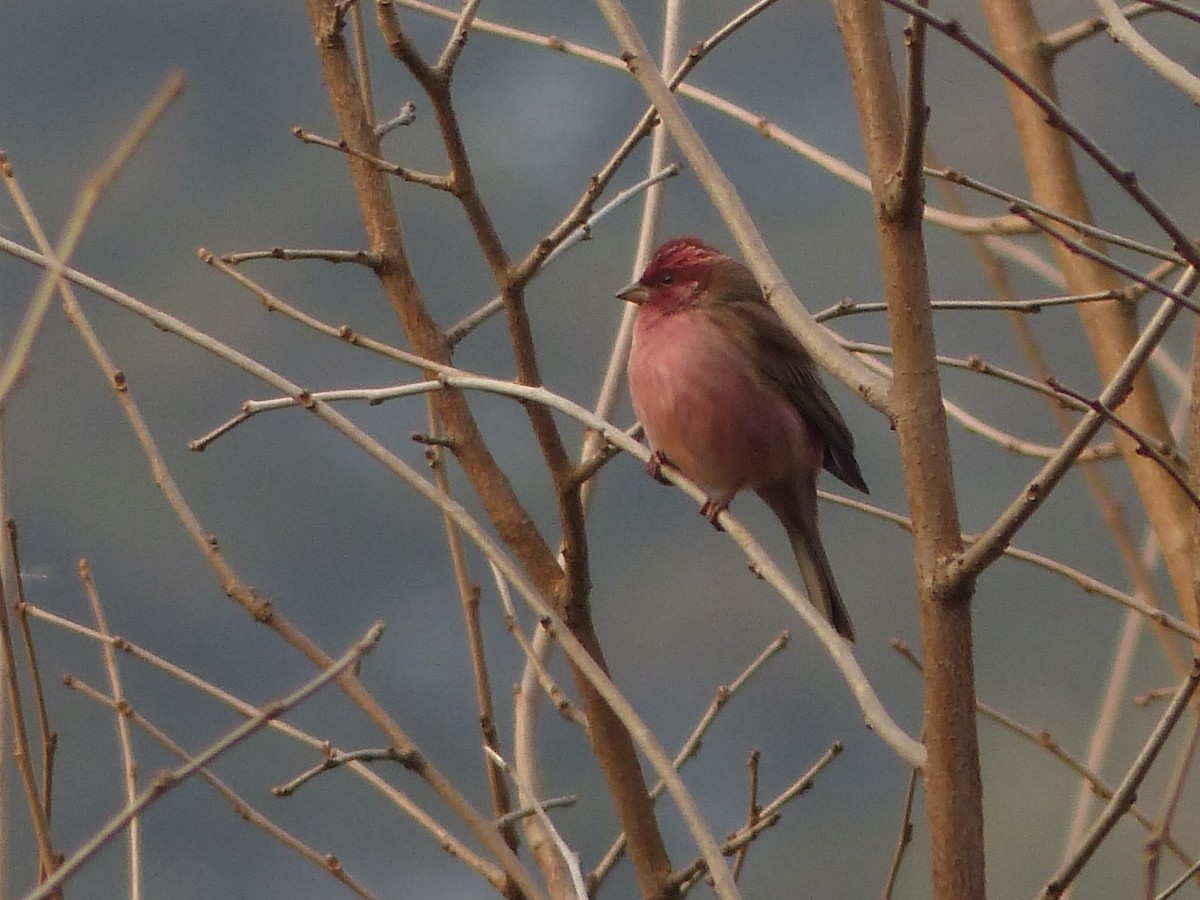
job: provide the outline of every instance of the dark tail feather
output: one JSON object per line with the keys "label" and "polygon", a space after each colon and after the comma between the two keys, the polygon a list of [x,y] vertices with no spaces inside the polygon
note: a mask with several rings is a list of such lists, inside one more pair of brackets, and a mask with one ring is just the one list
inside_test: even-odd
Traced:
{"label": "dark tail feather", "polygon": [[850,642],[855,640],[854,628],[837,586],[817,528],[814,490],[812,501],[813,514],[807,517],[800,515],[796,507],[805,499],[796,497],[794,492],[759,491],[759,495],[779,518],[786,528],[807,594],[811,603],[823,613],[840,635]]}

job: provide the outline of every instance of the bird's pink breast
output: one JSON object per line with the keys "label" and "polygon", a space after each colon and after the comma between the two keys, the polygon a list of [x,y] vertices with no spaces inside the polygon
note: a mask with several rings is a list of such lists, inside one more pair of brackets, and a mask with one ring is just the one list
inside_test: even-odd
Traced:
{"label": "bird's pink breast", "polygon": [[820,467],[821,447],[788,399],[758,373],[751,355],[716,326],[701,309],[694,308],[665,314],[645,305],[638,312],[628,369],[629,384],[634,406],[652,447],[664,453],[670,462],[713,494],[803,479],[814,479]]}

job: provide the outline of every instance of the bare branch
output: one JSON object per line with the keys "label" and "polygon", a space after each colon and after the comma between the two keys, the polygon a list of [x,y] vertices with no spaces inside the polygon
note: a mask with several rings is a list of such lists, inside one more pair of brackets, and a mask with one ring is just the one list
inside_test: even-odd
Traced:
{"label": "bare branch", "polygon": [[[963,554],[958,563],[960,573],[958,577],[973,578],[996,558],[1028,518],[1034,514],[1063,476],[1076,455],[1098,432],[1105,420],[1099,413],[1091,412],[1080,421],[1055,458],[1051,459],[977,542]],[[1119,405],[1153,349],[1160,341],[1181,307],[1172,300],[1165,300],[1140,337],[1113,379],[1107,384],[1099,399],[1107,407]],[[1200,278],[1195,269],[1188,269],[1176,286],[1176,293],[1189,293]]]}
{"label": "bare branch", "polygon": [[[15,521],[8,519],[5,524],[8,547],[8,554],[16,584],[16,599],[12,606],[21,631],[40,734],[42,775],[40,790],[44,821],[49,824],[53,807],[55,763],[59,735],[51,728],[46,702],[42,674],[32,634],[29,627],[27,609],[18,544],[18,532]],[[13,714],[20,715],[19,709]]]}
{"label": "bare branch", "polygon": [[1166,711],[1144,745],[1108,804],[1076,852],[1049,880],[1039,895],[1040,900],[1053,900],[1060,897],[1091,858],[1097,848],[1135,799],[1137,790],[1179,719],[1200,682],[1200,660],[1198,660],[1186,679],[1182,682]]}
{"label": "bare branch", "polygon": [[[4,405],[11,391],[22,373],[66,263],[74,251],[97,204],[170,105],[182,92],[185,82],[182,74],[177,72],[168,77],[98,170],[86,180],[70,213],[58,245],[50,255],[51,261],[28,306],[0,367],[0,408]],[[12,177],[6,159],[0,158],[0,169],[5,178]]]}
{"label": "bare branch", "polygon": [[[844,748],[842,743],[838,740],[825,752],[810,769],[761,809],[758,819],[754,825],[742,827],[722,843],[722,851],[727,854],[736,853],[739,849],[757,838],[762,832],[778,823],[785,805],[809,790],[815,782],[816,777],[841,754]],[[701,858],[694,861],[684,869],[672,874],[672,879],[679,884],[684,892],[690,891],[706,873],[705,860]]]}
{"label": "bare branch", "polygon": [[310,781],[322,774],[355,762],[365,763],[370,762],[389,761],[407,767],[413,762],[411,755],[401,754],[391,747],[373,749],[363,749],[351,751],[337,751],[331,748],[322,762],[306,770],[288,782],[271,787],[271,793],[277,797],[289,797]]}
{"label": "bare branch", "polygon": [[1052,380],[1050,387],[1063,394],[1083,402],[1133,439],[1138,445],[1141,453],[1153,459],[1165,470],[1187,495],[1195,507],[1200,511],[1200,497],[1192,489],[1187,481],[1186,473],[1179,470],[1186,463],[1171,446],[1156,446],[1144,435],[1111,409],[1098,400],[1094,400]]}
{"label": "bare branch", "polygon": [[[1041,43],[1041,50],[1051,58],[1073,47],[1077,44],[1105,31],[1106,23],[1103,17],[1096,16],[1066,27],[1045,36]],[[1128,20],[1132,20],[1156,11],[1154,4],[1146,2],[1137,2],[1123,8],[1122,12]]]}
{"label": "bare branch", "polygon": [[468,36],[479,7],[479,0],[465,0],[462,5],[462,9],[436,66],[440,74],[448,80],[452,78],[454,68],[468,40]]}
{"label": "bare branch", "polygon": [[[1043,750],[1081,779],[1084,788],[1103,800],[1111,800],[1117,792],[1088,766],[1063,748],[1057,739],[1049,731],[1032,728],[1003,713],[988,704],[979,701],[977,708],[980,715]],[[892,639],[891,646],[918,671],[923,673],[923,665],[905,641]],[[1155,823],[1131,803],[1125,812],[1152,835],[1157,831]],[[1190,863],[1191,856],[1173,840],[1167,840],[1168,846],[1185,865]]]}
{"label": "bare branch", "polygon": [[351,146],[345,139],[334,140],[306,131],[298,126],[292,129],[294,136],[304,143],[317,145],[333,149],[368,163],[380,171],[397,177],[405,181],[451,193],[456,192],[451,177],[422,172],[404,167],[365,151]]}
{"label": "bare branch", "polygon": [[[762,114],[752,111],[708,90],[680,80],[693,57],[694,49],[668,83],[679,94],[717,111],[753,129],[764,137],[800,155],[835,177],[863,191],[870,191],[870,180],[866,175],[841,159],[800,138]],[[477,30],[575,57],[622,71],[626,68],[621,59],[588,46],[552,35],[539,34],[477,17],[472,27]],[[983,217],[955,214],[939,208],[926,207],[924,215],[930,223],[964,233],[985,234],[1020,234],[1029,232],[1028,224],[1013,216]],[[397,5],[446,20],[453,20],[458,12],[419,0],[395,0]],[[741,19],[757,13],[770,4],[765,0],[759,0],[716,34],[725,33]],[[711,46],[711,38],[695,49],[706,52]],[[646,127],[657,118],[652,115]]]}
{"label": "bare branch", "polygon": [[1095,0],[1104,17],[1113,40],[1125,45],[1131,53],[1167,82],[1185,94],[1195,104],[1200,105],[1200,79],[1183,66],[1171,59],[1137,32],[1114,0]]}
{"label": "bare branch", "polygon": [[1081,128],[1075,124],[1049,96],[991,50],[964,30],[956,19],[942,19],[908,0],[883,0],[888,4],[920,18],[929,25],[963,46],[1002,75],[1011,84],[1041,109],[1050,125],[1064,133],[1099,166],[1123,190],[1147,213],[1172,240],[1175,249],[1190,265],[1200,267],[1200,251],[1161,205],[1142,188],[1134,172],[1122,167]]}
{"label": "bare branch", "polygon": [[[264,815],[241,797],[208,768],[200,768],[197,774],[220,794],[239,818],[257,827],[330,875],[364,900],[373,900],[374,896],[367,888],[345,871],[337,857],[330,853],[321,853],[313,849]],[[187,752],[125,701],[106,696],[78,678],[73,678],[67,686],[114,711],[124,720],[130,721],[180,760],[186,762],[191,758]]]}
{"label": "bare branch", "polygon": [[[68,632],[105,644],[129,655],[228,707],[247,720],[260,714],[261,708],[245,701],[121,636],[106,636],[77,622],[30,604],[26,612],[32,617]],[[482,876],[494,889],[503,890],[507,877],[498,866],[474,851],[449,831],[404,793],[360,762],[352,760],[345,765],[353,772],[429,833],[438,847]],[[328,742],[305,732],[280,718],[267,722],[271,729],[325,756],[342,752]]]}
{"label": "bare branch", "polygon": [[[138,768],[133,751],[129,722],[125,711],[128,707],[123,690],[114,648],[110,642],[104,642],[101,646],[105,669],[109,682],[110,692],[115,704],[117,729],[122,761],[122,771],[126,803],[132,805],[137,801]],[[141,819],[135,815],[128,823],[130,879],[130,900],[140,900],[142,879],[141,850]],[[98,631],[105,636],[109,635],[107,620],[87,560],[83,559],[78,564],[79,576],[84,586]]]}
{"label": "bare branch", "polygon": [[26,900],[44,900],[57,892],[59,888],[149,805],[181,784],[201,769],[263,728],[269,722],[299,705],[323,687],[346,672],[375,647],[383,632],[383,624],[377,623],[329,667],[289,694],[265,707],[262,712],[231,731],[204,751],[176,769],[158,773],[147,788],[131,803],[99,829],[46,880],[27,896]]}
{"label": "bare branch", "polygon": [[990,185],[952,169],[927,167],[925,171],[927,175],[969,188],[974,191],[1005,201],[1010,204],[1011,211],[1036,227],[1041,227],[1025,213],[1032,212],[1068,226],[1073,230],[1104,242],[1122,246],[1153,258],[1169,261],[1177,265],[1187,265],[1182,256],[1095,226],[1090,223],[1064,214],[1048,207]]}
{"label": "bare branch", "polygon": [[925,79],[927,36],[924,21],[911,16],[903,31],[907,61],[903,142],[893,188],[888,201],[894,215],[922,215],[924,202],[923,165],[925,152],[926,130],[930,112],[926,102]]}
{"label": "bare branch", "polygon": [[[517,280],[533,277],[543,271],[562,254],[577,244],[589,239],[595,226],[608,215],[618,208],[654,186],[678,174],[681,170],[680,164],[672,164],[620,192],[576,226],[571,232],[555,243],[553,249],[541,256],[536,267],[528,260],[519,265],[513,277]],[[450,346],[455,346],[485,321],[503,309],[504,302],[502,295],[497,295],[474,312],[468,315],[446,330],[445,337]],[[551,237],[539,243],[540,248],[551,242]]]}
{"label": "bare branch", "polygon": [[[1105,290],[1086,294],[1020,299],[975,299],[971,298],[931,300],[931,308],[938,311],[1008,311],[1037,314],[1048,308],[1117,299],[1126,299],[1121,291]],[[813,315],[817,321],[824,322],[846,316],[886,311],[886,303],[873,301],[857,301],[847,298]]]}
{"label": "bare branch", "polygon": [[892,897],[901,866],[908,847],[911,843],[913,830],[912,811],[919,775],[918,770],[912,770],[908,777],[902,809],[901,822],[897,843],[892,860],[881,896],[882,900],[888,900]]}
{"label": "bare branch", "polygon": [[321,260],[337,264],[342,263],[357,263],[375,270],[382,265],[381,255],[364,250],[302,249],[287,249],[280,247],[274,247],[267,250],[247,251],[222,255],[220,260],[231,265],[236,265],[246,261],[268,258],[287,261],[312,259]]}

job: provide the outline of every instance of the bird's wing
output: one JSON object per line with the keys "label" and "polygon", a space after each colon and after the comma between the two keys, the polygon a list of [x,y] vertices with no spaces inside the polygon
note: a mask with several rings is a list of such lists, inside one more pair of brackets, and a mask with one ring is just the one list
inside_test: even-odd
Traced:
{"label": "bird's wing", "polygon": [[767,379],[781,389],[808,425],[820,435],[823,443],[823,465],[826,470],[850,486],[867,493],[868,489],[854,454],[854,439],[841,414],[823,384],[810,354],[766,301],[749,271],[739,265],[740,272],[725,272],[719,280],[720,303],[706,304],[707,313],[734,331],[743,330],[755,349],[760,367]]}

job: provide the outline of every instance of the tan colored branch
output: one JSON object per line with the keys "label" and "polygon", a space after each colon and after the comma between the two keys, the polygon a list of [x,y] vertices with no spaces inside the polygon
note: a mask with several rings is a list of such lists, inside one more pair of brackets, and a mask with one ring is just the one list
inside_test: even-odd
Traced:
{"label": "tan colored branch", "polygon": [[[1048,121],[1044,110],[1011,81],[1006,85],[1034,201],[1067,216],[1088,223],[1093,221],[1066,134]],[[1117,442],[1159,542],[1182,612],[1193,626],[1200,624],[1200,612],[1192,589],[1193,571],[1189,542],[1192,512],[1182,491],[1158,465],[1138,454],[1136,443],[1118,434]],[[1058,94],[1049,59],[1040,49],[1044,34],[1027,0],[983,0],[983,6],[998,54],[1018,74],[1054,102]],[[1111,382],[1139,339],[1135,307],[1116,301],[1083,305],[1078,310],[1102,379]],[[1123,416],[1141,433],[1169,448],[1174,442],[1158,391],[1148,371],[1143,370],[1133,380],[1132,391],[1121,407]],[[1110,268],[1077,254],[1055,241],[1050,247],[1072,293],[1120,288],[1119,278]],[[1101,251],[1099,243],[1085,237],[1082,241]]]}
{"label": "tan colored branch", "polygon": [[[348,157],[347,162],[372,252],[381,254],[384,261],[377,274],[415,353],[438,362],[449,363],[449,354],[443,338],[426,306],[408,260],[400,222],[386,174],[364,160]],[[488,449],[463,396],[448,392],[437,400],[437,412],[457,456],[499,534],[539,585],[554,585],[562,576],[550,548],[530,523],[530,518],[512,487]],[[334,4],[310,0],[309,11],[318,51],[340,133],[350,146],[381,158],[379,143],[363,104],[355,70],[340,33],[334,31]]]}
{"label": "tan colored branch", "polygon": [[[452,192],[459,200],[503,299],[519,383],[540,386],[541,380],[522,284],[515,276],[514,269],[474,179],[465,142],[451,99],[451,67],[456,56],[451,42],[438,65],[426,62],[401,26],[391,2],[381,0],[377,5],[379,24],[388,48],[426,90],[449,162]],[[623,826],[630,839],[630,854],[642,893],[648,897],[670,896],[672,892],[668,879],[672,867],[653,810],[632,738],[595,686],[573,661],[572,670],[589,723],[588,737]],[[573,465],[549,410],[537,405],[526,405],[526,412],[554,485],[562,544],[552,579],[531,571],[540,589],[602,670],[608,670],[588,603],[590,580],[584,516]],[[467,3],[455,27],[455,36],[464,40],[476,5]],[[478,493],[488,489],[486,481],[472,479]],[[538,534],[530,519],[525,520],[524,531]]]}
{"label": "tan colored branch", "polygon": [[1166,81],[1189,97],[1194,104],[1200,104],[1200,79],[1186,68],[1170,58],[1147,40],[1136,30],[1114,0],[1095,0],[1104,17],[1113,40],[1126,46],[1132,54]]}
{"label": "tan colored branch", "polygon": [[[882,6],[877,0],[835,0],[835,10],[854,89],[871,179],[894,359],[894,373],[890,401],[912,519],[922,644],[929,660],[925,677],[924,730],[928,759],[924,770],[933,890],[937,900],[981,900],[985,895],[982,793],[976,728],[971,613],[972,580],[954,579],[947,562],[962,551],[947,429],[938,369],[919,203],[904,202],[918,192],[903,189],[903,147],[914,143],[913,133],[924,135],[917,122],[903,120],[904,108],[893,69]],[[923,109],[910,110],[910,115],[923,115]]]}

